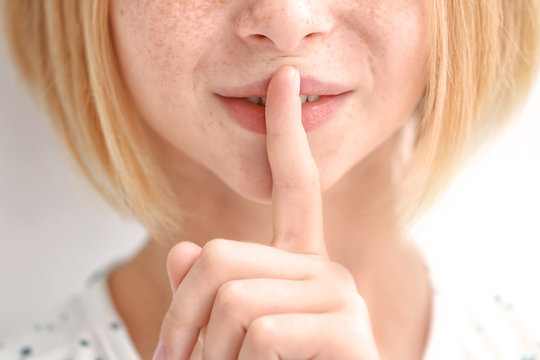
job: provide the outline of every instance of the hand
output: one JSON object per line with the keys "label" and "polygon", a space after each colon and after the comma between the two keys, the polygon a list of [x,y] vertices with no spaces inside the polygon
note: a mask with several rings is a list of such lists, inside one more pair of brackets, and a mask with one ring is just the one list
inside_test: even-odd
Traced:
{"label": "hand", "polygon": [[305,359],[375,360],[379,358],[372,333],[367,307],[357,291],[353,277],[345,267],[329,260],[323,236],[322,203],[318,172],[301,122],[300,81],[298,73],[293,67],[284,67],[275,74],[268,88],[266,113],[267,125],[267,150],[273,177],[273,209],[274,233],[272,246],[221,239],[212,240],[202,248],[190,242],[180,242],[169,251],[167,267],[173,293],[173,300],[162,324],[160,342],[165,346],[166,360],[202,359],[206,360]]}

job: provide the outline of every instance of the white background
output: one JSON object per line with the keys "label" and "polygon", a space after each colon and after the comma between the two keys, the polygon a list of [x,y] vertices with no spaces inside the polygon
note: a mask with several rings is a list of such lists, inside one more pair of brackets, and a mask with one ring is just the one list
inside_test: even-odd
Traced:
{"label": "white background", "polygon": [[[121,220],[100,198],[76,170],[45,116],[34,104],[16,75],[0,40],[0,338],[18,324],[30,322],[53,306],[62,303],[67,296],[81,288],[85,279],[95,269],[119,257],[131,256],[143,243],[145,233],[139,225]],[[511,294],[521,302],[533,304],[540,295],[540,83],[536,86],[524,111],[498,140],[472,160],[431,213],[412,232],[439,276],[458,283],[463,279],[478,281]]]}

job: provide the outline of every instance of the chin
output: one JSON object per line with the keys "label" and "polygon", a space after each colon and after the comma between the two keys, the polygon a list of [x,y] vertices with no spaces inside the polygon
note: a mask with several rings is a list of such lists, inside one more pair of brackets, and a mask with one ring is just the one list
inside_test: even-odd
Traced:
{"label": "chin", "polygon": [[247,194],[245,193],[240,195],[249,200],[256,203],[264,205],[271,205],[272,203],[272,196],[271,192],[267,193],[251,193]]}
{"label": "chin", "polygon": [[232,188],[238,195],[246,199],[260,204],[269,205],[272,203],[272,182],[271,178],[269,179],[259,180],[245,181]]}
{"label": "chin", "polygon": [[[263,176],[262,177],[250,176],[245,177],[233,183],[222,179],[232,191],[233,191],[238,195],[248,200],[261,204],[268,205],[272,205],[272,179],[270,174],[267,177]],[[320,173],[321,189],[321,193],[323,193],[337,183],[342,178],[344,174],[323,172],[319,169]]]}

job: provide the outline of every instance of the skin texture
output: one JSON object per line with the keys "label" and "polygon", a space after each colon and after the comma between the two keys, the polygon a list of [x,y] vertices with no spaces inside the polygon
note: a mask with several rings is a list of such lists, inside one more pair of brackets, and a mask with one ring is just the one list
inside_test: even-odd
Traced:
{"label": "skin texture", "polygon": [[[215,1],[113,0],[113,15],[117,49],[126,82],[145,122],[158,136],[202,165],[241,195],[250,199],[269,202],[271,195],[271,176],[263,136],[254,136],[232,123],[214,95],[219,88],[244,85],[268,77],[284,65],[294,65],[303,75],[343,84],[354,91],[350,104],[331,125],[309,135],[309,142],[320,172],[322,191],[326,190],[357,163],[396,131],[412,111],[422,94],[426,82],[425,66],[427,57],[426,30],[423,1],[349,1]],[[179,165],[172,159],[167,159],[169,166]]]}
{"label": "skin texture", "polygon": [[[356,289],[353,278],[343,267],[329,261],[324,242],[322,223],[322,202],[317,169],[310,152],[305,132],[301,124],[301,104],[299,98],[299,77],[293,67],[285,67],[274,76],[268,90],[267,119],[267,148],[273,176],[274,237],[270,247],[227,240],[215,240],[205,245],[192,265],[185,263],[184,278],[179,280],[169,269],[174,298],[161,328],[161,344],[165,345],[167,359],[189,359],[202,328],[206,328],[201,342],[203,359],[267,359],[286,358],[303,359],[322,358],[357,359],[378,359],[367,310]],[[181,243],[172,251],[193,254],[191,249],[184,250],[185,243]],[[348,335],[343,336],[332,327]]]}
{"label": "skin texture", "polygon": [[[426,85],[427,41],[429,34],[426,3],[421,0],[392,1],[388,0],[349,1],[297,0],[219,1],[111,0],[112,33],[123,77],[157,156],[187,213],[186,235],[173,249],[160,249],[153,241],[135,258],[112,273],[109,282],[114,301],[142,357],[150,359],[158,339],[164,342],[168,359],[238,359],[316,358],[365,359],[420,358],[429,325],[430,291],[424,262],[399,228],[394,211],[394,167],[400,128],[410,117]],[[294,72],[291,65],[302,75],[345,85],[352,93],[334,120],[307,134],[303,131]],[[241,86],[272,76],[266,111],[267,135],[250,133],[233,122],[214,96],[221,88]],[[129,300],[139,298],[141,305]]]}

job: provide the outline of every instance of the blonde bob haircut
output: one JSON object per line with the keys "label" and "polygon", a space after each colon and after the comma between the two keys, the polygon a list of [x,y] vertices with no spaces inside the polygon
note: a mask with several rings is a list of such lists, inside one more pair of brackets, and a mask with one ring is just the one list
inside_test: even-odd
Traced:
{"label": "blonde bob haircut", "polygon": [[[83,173],[107,200],[123,214],[133,216],[141,222],[155,239],[169,245],[178,241],[184,216],[166,179],[153,157],[120,74],[109,27],[109,0],[4,0],[5,27],[9,46],[20,72],[32,91],[50,113],[53,122]],[[483,139],[496,132],[526,98],[532,84],[539,56],[540,30],[540,0],[431,0],[431,45],[428,69],[429,77],[421,103],[411,156],[399,184],[403,196],[399,212],[407,225],[428,207],[449,181],[466,155]]]}

